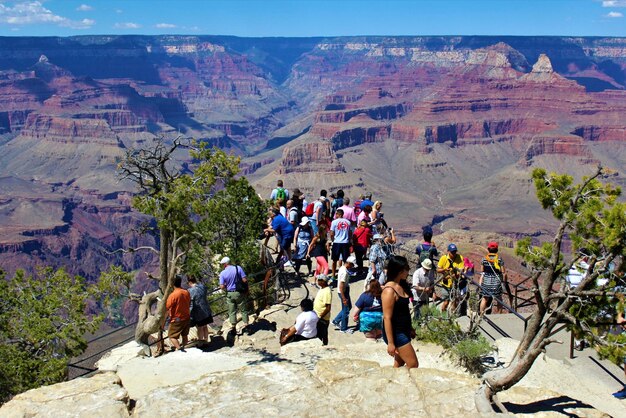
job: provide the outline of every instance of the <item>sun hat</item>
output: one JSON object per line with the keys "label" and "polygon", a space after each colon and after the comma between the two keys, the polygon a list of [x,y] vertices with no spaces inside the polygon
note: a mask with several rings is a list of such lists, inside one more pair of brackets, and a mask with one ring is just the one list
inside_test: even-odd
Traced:
{"label": "sun hat", "polygon": [[300,226],[304,226],[305,225],[309,222],[309,218],[307,216],[303,216],[300,223]]}
{"label": "sun hat", "polygon": [[433,267],[432,261],[428,258],[423,261],[422,261],[421,265],[424,269],[431,270]]}

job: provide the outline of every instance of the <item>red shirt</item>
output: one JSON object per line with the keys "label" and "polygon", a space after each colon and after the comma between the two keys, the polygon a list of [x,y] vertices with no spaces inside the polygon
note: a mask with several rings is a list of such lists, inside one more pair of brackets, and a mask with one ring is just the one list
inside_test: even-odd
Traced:
{"label": "red shirt", "polygon": [[168,298],[166,303],[166,307],[171,320],[175,319],[184,320],[190,319],[190,304],[191,300],[189,292],[187,290],[180,288],[175,288]]}
{"label": "red shirt", "polygon": [[370,227],[365,227],[359,226],[353,234],[356,243],[365,248],[368,248],[370,241],[371,243],[372,233]]}

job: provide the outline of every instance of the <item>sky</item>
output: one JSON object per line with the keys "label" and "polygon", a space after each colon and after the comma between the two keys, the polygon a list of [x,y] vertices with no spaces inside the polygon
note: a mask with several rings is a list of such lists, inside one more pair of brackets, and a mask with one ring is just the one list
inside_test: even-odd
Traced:
{"label": "sky", "polygon": [[155,34],[232,35],[246,37],[276,36],[287,37],[374,35],[501,35],[626,36],[626,0],[0,0],[0,36],[66,36],[96,34]]}

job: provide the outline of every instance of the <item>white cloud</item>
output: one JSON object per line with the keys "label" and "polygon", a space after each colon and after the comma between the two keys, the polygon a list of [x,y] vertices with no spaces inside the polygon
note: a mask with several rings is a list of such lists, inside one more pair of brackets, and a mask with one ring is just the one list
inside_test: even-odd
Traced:
{"label": "white cloud", "polygon": [[15,3],[12,7],[0,3],[0,23],[5,23],[11,25],[46,24],[55,24],[63,27],[67,27],[75,29],[86,29],[91,27],[96,21],[89,19],[84,19],[80,21],[74,21],[56,14],[43,6],[42,2],[38,1],[23,1]]}
{"label": "white cloud", "polygon": [[89,11],[93,10],[93,7],[86,4],[81,4],[80,6],[75,9],[78,11]]}
{"label": "white cloud", "polygon": [[178,25],[167,23],[159,23],[154,26],[157,28],[176,28],[177,26]]}
{"label": "white cloud", "polygon": [[118,14],[122,14],[123,12],[123,10],[121,9],[117,9],[114,11]]}
{"label": "white cloud", "polygon": [[626,7],[626,0],[603,0],[602,3],[602,7]]}
{"label": "white cloud", "polygon": [[114,28],[119,29],[138,29],[142,27],[141,25],[136,23],[130,22],[125,22],[121,23],[116,23],[114,26]]}
{"label": "white cloud", "polygon": [[618,12],[612,11],[605,15],[605,17],[610,18],[622,18],[623,16],[624,15],[620,12]]}

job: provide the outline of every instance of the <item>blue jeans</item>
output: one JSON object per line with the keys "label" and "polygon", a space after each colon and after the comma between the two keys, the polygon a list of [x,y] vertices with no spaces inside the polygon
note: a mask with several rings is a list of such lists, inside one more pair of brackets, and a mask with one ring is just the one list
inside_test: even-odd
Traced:
{"label": "blue jeans", "polygon": [[336,324],[339,324],[340,330],[344,331],[348,329],[349,314],[352,307],[350,296],[350,290],[348,285],[344,289],[344,294],[347,300],[346,305],[341,298],[341,294],[338,293],[341,303],[342,309],[338,314],[332,322]]}

